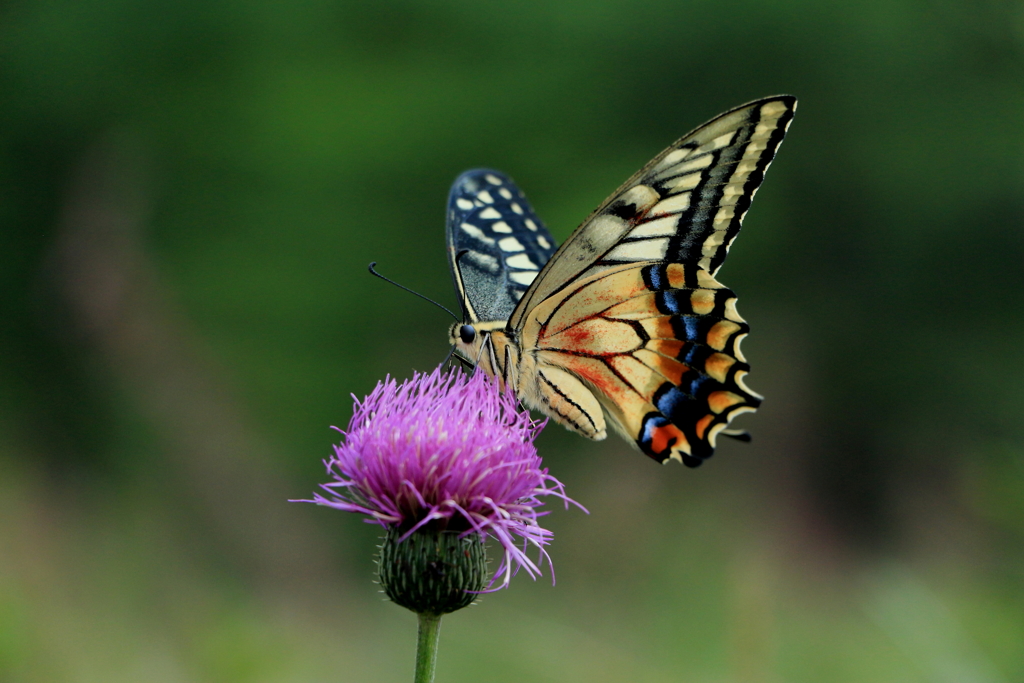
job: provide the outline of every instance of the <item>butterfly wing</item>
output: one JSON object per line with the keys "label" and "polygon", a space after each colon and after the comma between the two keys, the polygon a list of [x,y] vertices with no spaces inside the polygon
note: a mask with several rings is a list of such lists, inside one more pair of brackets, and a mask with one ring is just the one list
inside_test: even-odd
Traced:
{"label": "butterfly wing", "polygon": [[749,367],[738,346],[749,328],[736,311],[736,296],[704,270],[691,265],[658,263],[654,264],[620,264],[578,281],[565,294],[549,297],[529,315],[521,337],[538,382],[519,386],[531,403],[573,430],[591,436],[588,424],[605,424],[593,408],[602,409],[609,422],[644,452],[663,463],[672,457],[694,467],[712,454],[717,437],[735,415],[754,410],[762,400],[743,383]]}
{"label": "butterfly wing", "polygon": [[554,254],[513,312],[509,325],[519,327],[524,316],[538,303],[593,270],[620,263],[647,261],[666,261],[695,264],[714,275],[720,267],[768,167],[791,122],[796,106],[796,97],[780,96],[748,103],[723,114],[676,141],[635,174],[593,212]]}
{"label": "butterfly wing", "polygon": [[645,452],[662,462],[674,457],[693,467],[712,455],[717,437],[735,415],[756,409],[762,399],[742,383],[749,368],[738,347],[749,328],[736,311],[734,294],[714,278],[794,114],[796,98],[783,96],[751,102],[718,117],[668,147],[608,198],[555,253],[513,312],[509,324],[519,332],[524,353],[532,353],[538,378],[548,366],[570,373],[563,385],[524,387],[541,409],[551,397],[578,407],[589,404],[575,378],[594,394],[612,423]]}
{"label": "butterfly wing", "polygon": [[447,222],[447,243],[450,266],[458,296],[468,322],[507,320],[518,302],[556,249],[557,244],[531,207],[523,194],[508,176],[490,169],[475,169],[462,174],[455,180],[449,195]]}

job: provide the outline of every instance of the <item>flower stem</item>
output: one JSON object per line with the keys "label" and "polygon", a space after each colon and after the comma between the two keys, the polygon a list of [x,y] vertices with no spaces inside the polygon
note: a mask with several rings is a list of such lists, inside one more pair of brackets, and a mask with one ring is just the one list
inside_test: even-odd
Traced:
{"label": "flower stem", "polygon": [[419,623],[415,676],[414,683],[433,683],[440,629],[441,615],[418,613]]}

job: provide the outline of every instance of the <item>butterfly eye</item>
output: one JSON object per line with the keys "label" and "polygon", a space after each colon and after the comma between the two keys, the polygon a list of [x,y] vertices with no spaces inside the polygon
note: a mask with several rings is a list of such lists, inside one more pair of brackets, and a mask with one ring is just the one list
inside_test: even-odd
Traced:
{"label": "butterfly eye", "polygon": [[470,325],[462,325],[460,328],[459,333],[461,340],[466,344],[470,344],[474,341],[476,334],[475,329]]}

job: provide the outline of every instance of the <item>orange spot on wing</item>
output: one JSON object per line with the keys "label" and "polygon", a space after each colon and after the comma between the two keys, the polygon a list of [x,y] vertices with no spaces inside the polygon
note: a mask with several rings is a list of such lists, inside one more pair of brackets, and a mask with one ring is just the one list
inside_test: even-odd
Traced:
{"label": "orange spot on wing", "polygon": [[719,353],[714,353],[705,362],[704,367],[706,374],[721,382],[725,381],[728,371],[736,361],[735,359],[725,354]]}
{"label": "orange spot on wing", "polygon": [[676,334],[671,324],[671,319],[668,315],[663,317],[652,318],[641,321],[643,328],[652,339],[674,339]]}
{"label": "orange spot on wing", "polygon": [[655,352],[671,358],[676,358],[679,354],[683,347],[683,342],[675,339],[652,339],[647,342],[646,347]]}
{"label": "orange spot on wing", "polygon": [[712,411],[717,414],[733,406],[744,402],[744,398],[734,393],[727,391],[717,391],[708,394],[708,404]]}
{"label": "orange spot on wing", "polygon": [[708,314],[714,309],[715,303],[715,294],[712,290],[702,289],[692,290],[691,297],[691,308],[694,313],[702,315]]}
{"label": "orange spot on wing", "polygon": [[703,440],[706,431],[708,427],[714,419],[713,415],[709,414],[697,421],[695,428],[696,435]]}
{"label": "orange spot on wing", "polygon": [[673,447],[682,444],[688,444],[686,437],[675,425],[670,423],[665,425],[654,428],[651,432],[651,448],[654,453],[661,455]]}
{"label": "orange spot on wing", "polygon": [[681,264],[669,264],[666,269],[670,286],[673,288],[678,289],[686,288],[685,269]]}
{"label": "orange spot on wing", "polygon": [[727,320],[722,320],[717,323],[711,328],[707,334],[707,344],[712,348],[718,351],[723,350],[728,342],[732,334],[741,329],[739,325]]}

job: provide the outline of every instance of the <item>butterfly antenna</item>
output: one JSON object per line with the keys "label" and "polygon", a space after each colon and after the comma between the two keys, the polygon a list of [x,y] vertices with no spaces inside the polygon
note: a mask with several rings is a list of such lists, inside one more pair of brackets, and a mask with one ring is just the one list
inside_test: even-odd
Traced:
{"label": "butterfly antenna", "polygon": [[431,303],[445,311],[450,315],[458,322],[460,322],[459,318],[447,308],[439,303],[427,297],[384,276],[375,270],[376,262],[371,262],[368,267],[369,272],[373,275],[394,285]]}

